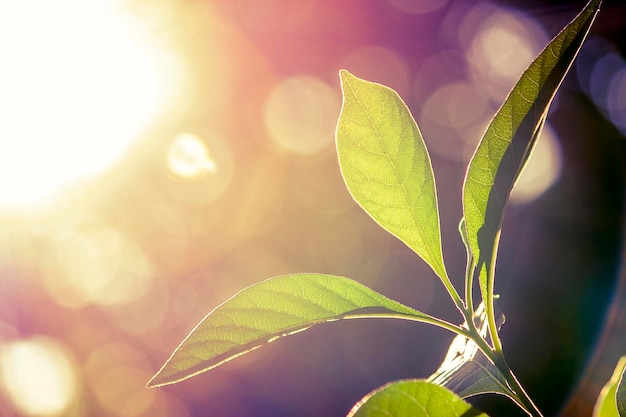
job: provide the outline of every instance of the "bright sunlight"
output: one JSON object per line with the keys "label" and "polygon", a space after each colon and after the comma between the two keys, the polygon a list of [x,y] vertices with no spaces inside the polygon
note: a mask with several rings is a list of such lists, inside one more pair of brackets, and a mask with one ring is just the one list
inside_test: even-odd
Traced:
{"label": "bright sunlight", "polygon": [[68,408],[75,399],[77,387],[76,377],[72,362],[61,345],[46,338],[40,337],[28,340],[18,341],[7,344],[0,351],[0,383],[6,386],[9,400],[15,404],[20,411],[29,416],[56,416],[65,415]]}
{"label": "bright sunlight", "polygon": [[87,2],[77,0],[39,1],[32,2],[0,2],[0,131],[0,209],[37,208],[79,179],[90,178],[112,165],[130,145],[164,110],[165,103],[170,102],[176,87],[173,82],[181,67],[172,54],[156,42],[149,30],[142,29],[141,22],[124,9],[120,0],[95,0]]}

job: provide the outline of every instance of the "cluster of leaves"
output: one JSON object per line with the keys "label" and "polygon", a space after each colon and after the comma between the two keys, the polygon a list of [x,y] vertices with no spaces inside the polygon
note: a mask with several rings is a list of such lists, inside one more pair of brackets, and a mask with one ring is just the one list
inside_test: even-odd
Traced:
{"label": "cluster of leaves", "polygon": [[[147,386],[154,387],[175,383],[198,374],[283,337],[305,330],[317,324],[345,319],[382,318],[409,320],[432,324],[454,332],[456,336],[442,365],[430,378],[392,382],[367,395],[353,407],[348,416],[484,416],[461,398],[494,392],[509,397],[531,416],[541,415],[506,363],[498,333],[501,320],[494,308],[494,279],[496,256],[504,211],[510,193],[531,153],[544,124],[550,103],[583,43],[599,9],[600,0],[592,0],[572,22],[553,39],[523,74],[489,125],[468,167],[463,189],[463,216],[459,229],[467,250],[467,265],[463,298],[449,279],[443,258],[436,186],[429,155],[420,131],[408,108],[396,92],[382,85],[361,80],[343,69],[340,73],[344,100],[336,135],[338,156],[342,175],[353,198],[378,224],[403,242],[429,265],[441,281],[461,314],[463,324],[457,325],[406,306],[348,278],[322,274],[295,274],[276,277],[246,288],[210,312],[183,341]],[[611,398],[624,416],[626,392],[622,382]],[[477,278],[482,302],[475,307],[472,292]]]}

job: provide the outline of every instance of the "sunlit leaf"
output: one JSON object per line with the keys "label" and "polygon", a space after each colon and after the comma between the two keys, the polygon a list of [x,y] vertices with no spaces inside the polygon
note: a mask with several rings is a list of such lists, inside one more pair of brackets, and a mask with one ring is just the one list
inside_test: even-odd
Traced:
{"label": "sunlit leaf", "polygon": [[[453,340],[441,365],[428,379],[429,381],[445,387],[454,392],[462,398],[489,393],[501,394],[515,400],[515,396],[507,384],[506,379],[494,364],[489,361],[479,349],[475,342],[461,335],[457,335]],[[474,320],[477,330],[482,337],[487,336],[487,325],[484,307],[482,302],[477,309]],[[499,326],[504,323],[504,316],[500,314]]]}
{"label": "sunlit leaf", "polygon": [[319,274],[294,274],[277,277],[246,288],[213,310],[193,329],[149,383],[149,388],[177,382],[198,374],[282,337],[302,331],[316,324],[352,318],[388,317],[398,313],[418,320],[430,322],[433,318],[388,298],[355,281],[338,276]]}
{"label": "sunlit leaf", "polygon": [[585,39],[599,8],[601,0],[592,0],[579,15],[554,38],[523,74],[488,127],[468,167],[463,192],[463,208],[470,247],[476,259],[483,299],[490,300],[493,289],[493,272],[495,257],[505,206],[512,188],[529,156],[544,123],[550,103]]}
{"label": "sunlit leaf", "polygon": [[424,380],[413,379],[393,382],[379,388],[370,393],[357,403],[349,413],[347,417],[413,417],[417,416],[432,417],[486,417],[487,415],[476,409],[453,393],[445,388]]}
{"label": "sunlit leaf", "polygon": [[396,92],[387,87],[360,79],[342,69],[340,73],[344,100],[336,132],[337,148],[342,175],[353,198],[376,222],[407,245],[426,261],[442,279],[448,279],[442,256],[439,217],[434,178],[429,155],[418,127],[405,104]]}
{"label": "sunlit leaf", "polygon": [[617,367],[622,366],[621,373],[617,386],[615,398],[616,402],[617,409],[620,417],[626,417],[626,361],[626,356],[623,356]]}
{"label": "sunlit leaf", "polygon": [[[626,355],[620,358],[612,376],[602,389],[594,408],[593,417],[622,417],[626,416],[624,405],[624,398],[623,375],[626,368]],[[618,384],[621,387],[618,389]]]}

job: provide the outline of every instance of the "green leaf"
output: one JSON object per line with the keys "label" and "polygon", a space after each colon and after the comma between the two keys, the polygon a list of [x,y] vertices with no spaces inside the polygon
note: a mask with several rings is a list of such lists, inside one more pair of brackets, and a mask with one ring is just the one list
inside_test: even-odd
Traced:
{"label": "green leaf", "polygon": [[405,243],[429,264],[441,279],[448,280],[442,254],[438,208],[434,177],[429,155],[418,127],[406,105],[395,91],[382,85],[362,80],[342,69],[340,73],[344,100],[336,132],[337,149],[341,171],[348,189],[355,200],[378,224]]}
{"label": "green leaf", "polygon": [[413,417],[417,416],[434,417],[487,417],[487,415],[476,409],[447,389],[424,380],[413,379],[393,382],[374,390],[357,403],[349,413],[347,417]]}
{"label": "green leaf", "polygon": [[174,352],[161,369],[148,383],[148,387],[156,387],[178,382],[210,369],[282,337],[302,331],[316,324],[354,318],[394,317],[434,323],[441,321],[388,298],[357,282],[343,277],[320,274],[293,274],[270,279],[244,289],[209,313],[191,332]]}
{"label": "green leaf", "polygon": [[626,416],[626,410],[624,406],[624,396],[623,375],[626,368],[626,356],[622,356],[617,365],[612,376],[602,389],[594,408],[593,417],[622,417]]}
{"label": "green leaf", "polygon": [[488,127],[469,164],[463,190],[463,208],[469,244],[477,264],[482,296],[490,311],[493,291],[493,271],[495,267],[495,258],[505,206],[514,185],[528,159],[545,121],[549,106],[585,39],[599,8],[601,0],[592,0],[578,16],[553,39],[523,74]]}
{"label": "green leaf", "polygon": [[620,376],[617,385],[615,398],[616,402],[617,409],[620,417],[626,417],[626,377],[625,379],[626,371],[626,356],[623,356],[618,366],[622,367]]}

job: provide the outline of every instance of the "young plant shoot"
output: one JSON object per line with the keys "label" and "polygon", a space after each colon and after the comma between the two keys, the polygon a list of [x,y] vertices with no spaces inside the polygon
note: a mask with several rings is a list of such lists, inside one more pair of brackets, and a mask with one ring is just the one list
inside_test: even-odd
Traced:
{"label": "young plant shoot", "polygon": [[[343,104],[336,132],[336,144],[341,174],[352,197],[374,221],[405,244],[429,265],[442,283],[460,314],[458,325],[408,307],[348,278],[324,274],[304,273],[276,277],[248,287],[214,309],[191,331],[149,383],[148,387],[158,387],[182,381],[276,340],[319,324],[343,319],[374,318],[399,319],[431,324],[452,331],[456,335],[441,366],[430,378],[392,382],[368,394],[352,408],[348,416],[484,416],[462,399],[478,394],[493,393],[507,396],[530,416],[542,415],[507,364],[499,334],[502,318],[494,309],[495,264],[504,213],[509,196],[529,157],[544,125],[550,104],[582,45],[598,12],[602,0],[591,0],[573,21],[552,40],[523,73],[490,123],[467,168],[462,197],[463,215],[459,229],[467,250],[467,266],[463,292],[457,291],[449,277],[442,252],[439,211],[435,180],[428,151],[417,124],[400,96],[390,88],[360,79],[345,70],[340,70]],[[625,408],[624,383],[620,382],[613,397],[621,413]],[[472,295],[475,283],[480,287],[481,303],[475,303]]]}

